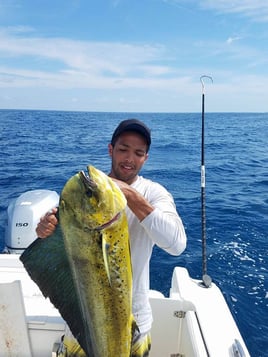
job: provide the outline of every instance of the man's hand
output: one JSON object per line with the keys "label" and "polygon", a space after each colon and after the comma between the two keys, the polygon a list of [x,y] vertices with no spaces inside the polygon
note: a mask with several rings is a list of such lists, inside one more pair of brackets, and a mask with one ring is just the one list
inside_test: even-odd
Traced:
{"label": "man's hand", "polygon": [[149,215],[154,209],[154,207],[137,191],[129,185],[126,183],[117,179],[113,178],[112,179],[119,187],[125,196],[127,201],[128,206],[137,217],[140,221],[141,221]]}
{"label": "man's hand", "polygon": [[53,208],[52,210],[47,213],[46,214],[46,215],[41,218],[40,221],[37,226],[36,231],[38,237],[41,238],[46,238],[51,235],[54,231],[58,222],[58,221],[55,215],[56,215],[58,209],[57,208]]}

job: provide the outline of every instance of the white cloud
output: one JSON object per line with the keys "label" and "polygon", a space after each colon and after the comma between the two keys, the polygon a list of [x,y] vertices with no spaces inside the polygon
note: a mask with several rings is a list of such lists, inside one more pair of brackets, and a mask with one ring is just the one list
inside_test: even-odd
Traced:
{"label": "white cloud", "polygon": [[164,77],[174,72],[174,68],[158,63],[165,61],[168,57],[163,46],[157,45],[131,44],[116,42],[112,43],[103,42],[76,41],[63,38],[48,38],[34,37],[32,33],[26,37],[22,33],[14,34],[15,28],[12,28],[12,32],[5,30],[0,31],[0,55],[2,59],[0,63],[0,87],[15,87],[48,86],[59,88],[91,88],[146,87],[168,87],[172,81]]}
{"label": "white cloud", "polygon": [[154,61],[163,58],[164,48],[160,46],[138,45],[132,45],[124,43],[95,42],[77,41],[61,38],[47,38],[15,36],[5,31],[0,31],[0,53],[2,57],[18,58],[27,57],[27,61],[30,63],[31,59],[41,59],[53,61],[57,61],[62,70],[75,70],[83,74],[83,72],[96,73],[105,73],[111,76],[123,76],[134,71],[142,72],[145,76],[147,71],[155,75],[165,73],[167,70],[162,66],[157,66],[153,64]]}
{"label": "white cloud", "polygon": [[229,37],[226,41],[227,44],[231,44],[236,41],[243,39],[242,38],[238,36],[234,37]]}
{"label": "white cloud", "polygon": [[[243,111],[246,105],[249,111],[257,111],[267,107],[267,64],[266,47],[259,49],[251,44],[245,35],[239,36],[237,31],[232,35],[223,35],[219,41],[208,39],[204,41],[198,39],[190,41],[184,37],[179,39],[174,48],[169,48],[164,45],[140,43],[75,41],[67,38],[37,37],[33,29],[25,27],[14,27],[0,30],[0,86],[7,97],[0,98],[0,107],[16,107],[59,108],[82,109],[115,110],[119,109],[136,111],[148,109],[152,111],[198,111],[200,107],[200,97],[201,89],[199,79],[200,75],[207,74],[213,76],[214,84],[206,86],[210,102],[209,111]],[[253,96],[257,98],[254,105]],[[250,71],[251,77],[246,76]]]}
{"label": "white cloud", "polygon": [[257,22],[268,22],[268,1],[266,0],[207,0],[200,0],[199,2],[201,7],[205,8],[210,9],[216,10],[223,13],[230,13],[239,14],[243,16],[247,17]]}
{"label": "white cloud", "polygon": [[195,7],[199,7],[204,10],[209,9],[217,11],[219,13],[231,13],[243,16],[249,18],[254,21],[259,22],[268,22],[268,0],[163,0],[164,2],[181,7],[186,8],[189,10]]}

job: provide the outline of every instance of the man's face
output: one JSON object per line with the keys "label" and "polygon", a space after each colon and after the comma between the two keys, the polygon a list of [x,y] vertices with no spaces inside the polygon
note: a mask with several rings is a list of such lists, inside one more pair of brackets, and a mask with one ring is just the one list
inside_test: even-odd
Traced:
{"label": "man's face", "polygon": [[109,149],[109,154],[112,159],[112,167],[111,171],[110,176],[130,184],[134,182],[140,170],[148,157],[147,148],[147,144],[145,138],[137,133],[133,132],[127,132],[120,135],[116,141],[114,147],[110,143],[108,147]]}

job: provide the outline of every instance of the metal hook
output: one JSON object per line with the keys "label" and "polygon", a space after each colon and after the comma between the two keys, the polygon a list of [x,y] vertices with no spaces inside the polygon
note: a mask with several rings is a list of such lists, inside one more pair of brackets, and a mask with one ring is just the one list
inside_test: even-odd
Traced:
{"label": "metal hook", "polygon": [[202,92],[204,95],[205,89],[203,78],[207,78],[211,80],[212,84],[213,82],[213,78],[210,76],[206,75],[202,75],[200,78],[200,81],[202,85]]}

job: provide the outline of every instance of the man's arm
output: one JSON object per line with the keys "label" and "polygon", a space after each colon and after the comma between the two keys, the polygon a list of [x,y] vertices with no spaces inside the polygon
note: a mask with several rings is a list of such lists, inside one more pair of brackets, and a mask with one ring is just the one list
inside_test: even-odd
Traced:
{"label": "man's arm", "polygon": [[163,187],[156,183],[150,184],[150,194],[149,192],[150,202],[146,199],[137,191],[132,187],[121,181],[113,179],[118,185],[126,197],[128,206],[137,217],[143,227],[147,232],[149,237],[160,247],[173,255],[180,255],[185,248],[187,239],[182,221],[177,212],[173,198]]}

